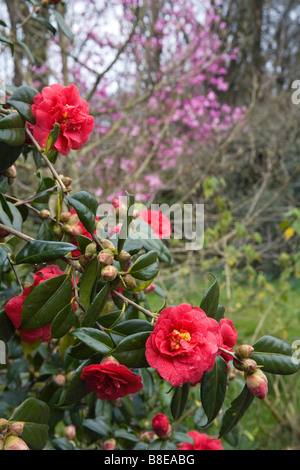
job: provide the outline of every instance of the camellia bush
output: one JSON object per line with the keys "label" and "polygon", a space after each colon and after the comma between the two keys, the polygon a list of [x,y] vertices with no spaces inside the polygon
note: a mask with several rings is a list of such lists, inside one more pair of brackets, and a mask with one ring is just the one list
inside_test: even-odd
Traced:
{"label": "camellia bush", "polygon": [[[9,91],[0,110],[0,230],[1,286],[0,339],[5,348],[1,367],[0,446],[5,450],[71,449],[222,450],[240,421],[254,400],[264,400],[268,393],[268,374],[289,375],[299,371],[299,364],[290,345],[272,336],[263,336],[253,344],[240,344],[238,335],[239,325],[226,318],[225,308],[219,303],[220,292],[217,278],[213,274],[210,286],[198,306],[185,303],[173,306],[165,305],[165,292],[155,281],[161,266],[175,263],[164,239],[171,236],[172,226],[163,214],[152,211],[139,211],[133,194],[128,193],[125,199],[114,199],[109,217],[93,194],[86,191],[73,192],[69,175],[59,175],[54,167],[71,149],[79,150],[88,140],[94,125],[87,102],[81,97],[76,85],[65,86],[54,84],[43,88],[41,93],[29,86],[21,86]],[[14,163],[22,154],[26,159],[39,158],[42,163],[35,175],[37,184],[30,195],[21,200],[12,196],[17,177]],[[150,291],[162,297],[162,307],[157,311],[152,311],[147,300]],[[184,420],[190,416],[191,403],[196,404],[194,428],[188,430]],[[237,380],[241,390],[228,404],[227,396]]]}

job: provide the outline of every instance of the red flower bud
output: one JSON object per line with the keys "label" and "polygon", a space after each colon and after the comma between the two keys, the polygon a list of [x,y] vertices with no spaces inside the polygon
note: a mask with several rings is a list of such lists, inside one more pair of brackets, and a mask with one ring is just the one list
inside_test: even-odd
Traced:
{"label": "red flower bud", "polygon": [[100,240],[100,242],[103,247],[103,249],[108,249],[114,252],[115,248],[114,244],[109,240],[107,239],[103,239],[105,240]]}
{"label": "red flower bud", "polygon": [[148,443],[148,442],[154,438],[154,433],[151,431],[147,431],[143,432],[140,436],[140,441]]}
{"label": "red flower bud", "polygon": [[62,386],[66,385],[66,379],[64,375],[60,374],[59,374],[54,377],[54,381],[58,386]]}
{"label": "red flower bud", "polygon": [[158,437],[162,439],[166,439],[171,435],[172,431],[172,429],[169,423],[167,416],[161,413],[159,413],[154,416],[152,420],[152,426],[154,430]]}
{"label": "red flower bud", "polygon": [[112,251],[108,249],[103,249],[105,250],[101,250],[98,255],[98,260],[100,264],[105,265],[112,265],[114,260],[114,255]]}
{"label": "red flower bud", "polygon": [[117,277],[118,273],[118,272],[115,266],[111,265],[108,265],[103,268],[101,272],[101,275],[104,281],[108,281],[108,282],[112,281]]}
{"label": "red flower bud", "polygon": [[21,439],[19,437],[12,435],[10,435],[6,437],[4,441],[4,450],[29,450],[29,448],[25,442]]}
{"label": "red flower bud", "polygon": [[254,373],[247,376],[246,383],[249,391],[256,397],[260,399],[264,399],[267,395],[268,391],[268,382],[267,378],[263,372],[259,369],[257,369]]}
{"label": "red flower bud", "polygon": [[116,448],[116,440],[113,438],[109,438],[111,439],[106,440],[103,445],[103,450],[115,450]]}
{"label": "red flower bud", "polygon": [[1,229],[0,229],[0,238],[4,238],[10,234],[6,231]]}
{"label": "red flower bud", "polygon": [[244,372],[247,374],[252,374],[257,368],[257,364],[254,360],[250,359],[242,359],[241,361],[234,359],[233,362],[234,367],[239,370]]}

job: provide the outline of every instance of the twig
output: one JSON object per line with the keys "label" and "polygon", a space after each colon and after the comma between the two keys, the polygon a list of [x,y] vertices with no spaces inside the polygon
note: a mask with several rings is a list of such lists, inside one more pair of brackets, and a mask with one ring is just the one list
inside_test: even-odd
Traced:
{"label": "twig", "polygon": [[19,285],[21,290],[21,294],[23,291],[23,286],[21,281],[19,277],[13,264],[9,255],[10,254],[7,254],[7,258],[13,271]]}
{"label": "twig", "polygon": [[1,223],[0,224],[0,229],[1,229],[13,235],[18,237],[18,238],[22,239],[27,242],[30,241],[34,240],[33,238],[18,231],[12,228],[6,226]]}
{"label": "twig", "polygon": [[142,307],[141,306],[130,299],[129,299],[119,292],[115,290],[112,290],[112,293],[116,296],[123,300],[123,302],[129,304],[133,306],[139,310],[147,316],[155,319],[157,318],[157,315]]}
{"label": "twig", "polygon": [[55,179],[59,184],[63,192],[68,192],[67,188],[65,186],[60,177],[51,163],[48,158],[43,151],[43,150],[33,136],[27,126],[25,126],[25,131],[33,143],[36,148],[39,152],[46,163],[52,174]]}

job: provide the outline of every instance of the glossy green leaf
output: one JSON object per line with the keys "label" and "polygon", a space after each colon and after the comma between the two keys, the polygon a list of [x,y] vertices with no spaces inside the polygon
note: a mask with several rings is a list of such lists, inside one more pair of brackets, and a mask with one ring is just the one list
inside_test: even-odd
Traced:
{"label": "glossy green leaf", "polygon": [[145,356],[145,344],[150,334],[150,331],[133,334],[124,338],[118,345],[112,354],[120,363],[128,367],[136,368],[148,366]]}
{"label": "glossy green leaf", "polygon": [[101,359],[101,355],[97,354],[94,354],[86,360],[79,365],[72,375],[61,401],[57,406],[67,406],[72,405],[78,402],[86,396],[89,392],[86,387],[85,383],[80,376],[82,372],[83,368],[90,365],[99,363]]}
{"label": "glossy green leaf", "polygon": [[96,198],[88,192],[84,191],[81,191],[65,198],[68,203],[74,208],[80,220],[89,233],[93,234],[95,230],[95,219],[98,206],[98,202]]}
{"label": "glossy green leaf", "polygon": [[15,162],[21,154],[22,153],[23,145],[17,146],[17,147],[9,145],[1,141],[0,142],[0,172],[4,172],[6,170],[15,163]]}
{"label": "glossy green leaf", "polygon": [[293,360],[294,349],[290,345],[283,341],[270,335],[265,335],[254,344],[253,343],[254,352],[251,358],[256,361],[258,365],[262,366],[262,371],[282,375],[288,375],[293,374],[300,370],[300,364],[296,361]]}
{"label": "glossy green leaf", "polygon": [[207,422],[204,427],[208,426],[215,418],[218,414],[223,404],[225,398],[227,386],[228,377],[227,364],[225,360],[223,360],[221,356],[217,355],[214,367],[209,371],[204,372],[201,382],[201,400],[202,406],[207,417]]}
{"label": "glossy green leaf", "polygon": [[53,320],[51,326],[51,338],[61,338],[68,333],[73,326],[75,322],[76,317],[74,312],[73,305],[67,304],[64,308],[60,310]]}
{"label": "glossy green leaf", "polygon": [[16,88],[12,95],[6,102],[11,105],[18,111],[25,121],[27,121],[32,124],[35,124],[35,120],[31,108],[35,96],[38,92],[37,90],[31,87],[24,85]]}
{"label": "glossy green leaf", "polygon": [[110,353],[114,347],[114,345],[109,335],[95,328],[83,328],[85,327],[74,330],[71,334],[80,340],[95,352],[106,355]]}
{"label": "glossy green leaf", "polygon": [[12,228],[18,231],[22,231],[22,224],[23,220],[21,214],[17,208],[11,202],[7,201],[1,193],[0,194],[0,222],[10,228]]}
{"label": "glossy green leaf", "polygon": [[22,321],[20,329],[34,329],[43,327],[51,323],[56,316],[58,314],[68,305],[69,305],[72,298],[72,284],[67,274],[63,274],[49,279],[36,285],[34,289],[29,293],[25,300],[22,311]]}
{"label": "glossy green leaf", "polygon": [[25,140],[25,133],[24,128],[25,124],[22,118],[19,113],[15,112],[6,116],[0,120],[0,140],[14,147],[18,147],[24,144]]}
{"label": "glossy green leaf", "polygon": [[47,138],[45,149],[45,151],[47,154],[50,150],[55,144],[60,134],[61,128],[59,123],[55,123],[53,128],[49,134]]}
{"label": "glossy green leaf", "polygon": [[152,280],[155,278],[159,271],[159,266],[157,257],[157,253],[155,251],[151,251],[147,253],[140,256],[130,268],[128,271],[134,278],[145,281]]}
{"label": "glossy green leaf", "polygon": [[45,402],[32,398],[28,398],[15,410],[9,421],[10,423],[20,421],[25,423],[23,431],[20,437],[24,440],[31,449],[38,450],[42,450],[46,445],[48,437],[48,423],[50,415],[50,411],[48,406]]}
{"label": "glossy green leaf", "polygon": [[174,419],[175,420],[179,419],[182,414],[183,413],[186,406],[189,395],[190,387],[190,383],[188,382],[181,386],[175,387],[175,390],[172,398],[171,405],[171,412]]}
{"label": "glossy green leaf", "polygon": [[143,320],[136,319],[138,320],[136,320],[132,319],[134,320],[129,320],[121,322],[118,324],[114,326],[109,330],[113,333],[116,333],[123,336],[127,336],[132,334],[133,333],[144,332],[149,331],[153,331],[153,326],[150,322]]}
{"label": "glossy green leaf", "polygon": [[215,318],[218,316],[219,310],[219,298],[220,294],[219,290],[219,286],[218,282],[216,278],[212,273],[211,275],[213,276],[214,280],[213,284],[211,285],[205,294],[201,302],[200,307],[206,314],[209,317]]}
{"label": "glossy green leaf", "polygon": [[6,342],[7,343],[13,336],[15,332],[15,328],[10,320],[6,314],[4,310],[0,311],[0,338],[1,340]]}
{"label": "glossy green leaf", "polygon": [[100,291],[93,300],[88,309],[84,317],[82,324],[85,327],[94,325],[101,313],[106,303],[110,293],[111,288],[110,283],[106,283],[102,288]]}
{"label": "glossy green leaf", "polygon": [[19,264],[25,263],[29,264],[33,264],[40,263],[56,259],[61,258],[71,251],[76,250],[76,246],[72,244],[64,242],[57,242],[37,240],[33,240],[26,243],[26,244],[19,252],[16,256],[16,263]]}
{"label": "glossy green leaf", "polygon": [[248,389],[246,385],[243,390],[237,398],[232,402],[230,407],[225,413],[223,417],[221,426],[219,434],[219,438],[223,437],[223,436],[231,431],[238,423],[242,418],[254,399],[254,396]]}
{"label": "glossy green leaf", "polygon": [[83,426],[97,434],[103,437],[109,436],[111,434],[111,430],[100,416],[95,419],[87,419],[83,421],[82,426]]}
{"label": "glossy green leaf", "polygon": [[93,260],[91,260],[81,277],[79,283],[79,298],[82,305],[87,309],[89,308],[91,300],[91,295],[97,278],[98,266],[98,262],[96,256]]}

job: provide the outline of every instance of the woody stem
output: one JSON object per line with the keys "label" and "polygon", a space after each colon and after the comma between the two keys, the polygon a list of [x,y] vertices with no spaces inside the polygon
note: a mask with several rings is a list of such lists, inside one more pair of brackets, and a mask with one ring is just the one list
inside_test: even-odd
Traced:
{"label": "woody stem", "polygon": [[64,193],[66,193],[67,189],[62,181],[60,177],[51,163],[48,158],[43,151],[43,150],[35,139],[30,131],[27,126],[25,126],[25,130],[27,134],[33,143],[36,148],[39,152],[46,163],[56,181],[60,184],[59,185]]}

